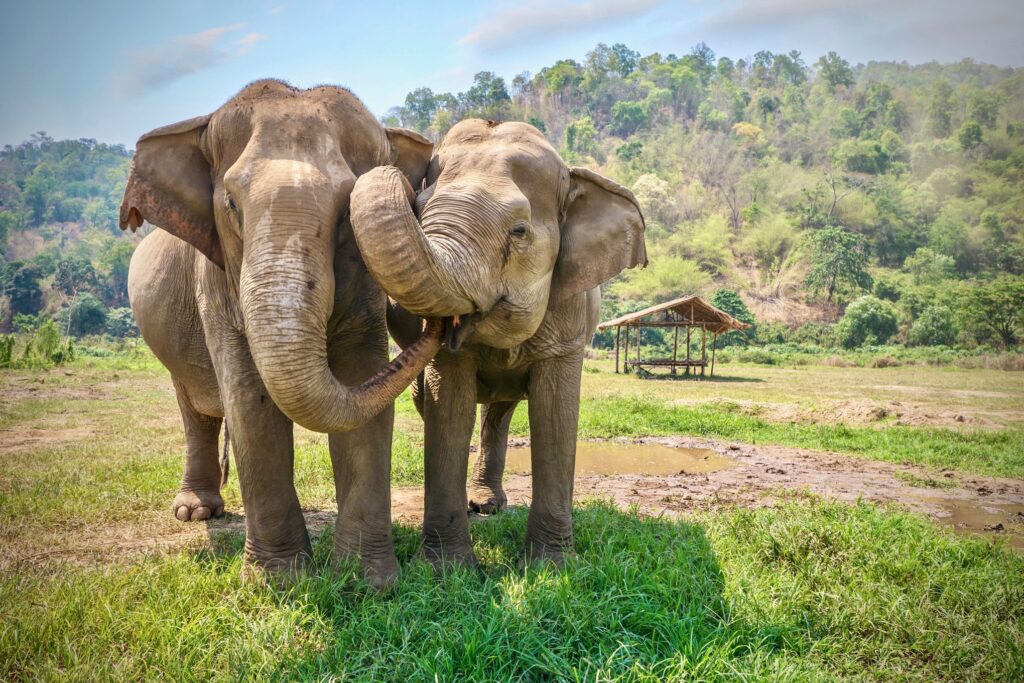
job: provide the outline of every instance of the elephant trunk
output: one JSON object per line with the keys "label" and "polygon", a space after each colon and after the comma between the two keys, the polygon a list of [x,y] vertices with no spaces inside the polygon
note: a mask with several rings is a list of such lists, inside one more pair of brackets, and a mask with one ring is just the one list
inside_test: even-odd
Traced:
{"label": "elephant trunk", "polygon": [[449,241],[426,234],[411,207],[412,190],[402,173],[394,167],[378,167],[361,176],[358,180],[352,193],[351,218],[355,238],[370,273],[386,292],[408,311],[421,316],[453,316],[473,313],[482,309],[480,292],[471,295],[461,283],[465,281],[466,273],[459,273],[456,266],[460,259],[456,246]]}
{"label": "elephant trunk", "polygon": [[273,192],[266,209],[257,220],[261,227],[248,231],[255,236],[246,241],[240,277],[240,298],[250,350],[257,369],[274,403],[294,422],[317,432],[342,432],[361,426],[391,403],[432,358],[440,346],[440,323],[429,323],[426,332],[389,365],[361,385],[347,386],[337,380],[329,367],[327,348],[327,324],[334,302],[333,236],[340,205],[336,195],[311,198],[306,193],[279,188]]}

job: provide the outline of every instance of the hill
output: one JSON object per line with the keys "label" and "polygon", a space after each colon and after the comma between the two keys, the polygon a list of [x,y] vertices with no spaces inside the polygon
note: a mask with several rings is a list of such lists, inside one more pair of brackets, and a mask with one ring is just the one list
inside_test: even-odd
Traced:
{"label": "hill", "polygon": [[66,317],[73,306],[77,314],[72,316],[71,332],[81,334],[120,331],[130,319],[126,289],[128,265],[136,240],[122,235],[116,224],[132,152],[119,145],[108,145],[89,139],[56,141],[40,132],[19,146],[6,146],[0,153],[0,252],[4,257],[0,264],[0,329],[13,327],[32,328],[42,318]]}
{"label": "hill", "polygon": [[387,122],[412,127],[437,140],[459,119],[474,116],[528,121],[541,130],[569,163],[592,167],[630,187],[642,203],[648,222],[649,269],[626,272],[606,290],[606,316],[687,293],[717,294],[718,301],[734,300],[720,290],[735,290],[760,323],[760,340],[832,343],[844,332],[817,323],[835,321],[851,301],[873,294],[862,306],[881,314],[868,316],[873,327],[859,342],[895,340],[924,344],[1015,344],[1019,339],[1022,304],[1010,305],[1000,333],[977,313],[992,296],[1024,297],[1024,70],[965,61],[949,65],[878,62],[853,66],[833,52],[808,65],[799,53],[760,52],[748,59],[719,58],[702,43],[685,56],[641,55],[623,45],[598,45],[581,63],[567,58],[532,74],[524,72],[508,83],[491,72],[478,73],[467,91],[453,95],[419,87],[388,113]]}
{"label": "hill", "polygon": [[[507,81],[489,72],[479,72],[463,93],[437,93],[418,87],[384,117],[385,124],[412,127],[438,141],[462,117],[528,121],[543,132],[569,163],[594,168],[634,190],[648,219],[649,269],[626,272],[606,288],[606,317],[685,293],[704,293],[740,317],[752,315],[759,324],[744,342],[795,342],[853,346],[890,341],[923,345],[1017,345],[1024,323],[1024,71],[965,61],[947,65],[875,62],[853,66],[833,52],[809,65],[797,51],[777,55],[763,50],[747,60],[718,57],[702,43],[683,56],[638,53],[623,45],[597,45],[582,62],[567,59]],[[0,151],[0,244],[4,257],[0,280],[0,325],[33,324],[26,316],[61,317],[73,305],[90,307],[92,324],[74,327],[80,333],[103,331],[111,310],[126,306],[124,283],[134,239],[118,233],[115,220],[131,152],[91,140],[57,141],[39,133],[29,141]],[[114,326],[124,329],[122,309]]]}

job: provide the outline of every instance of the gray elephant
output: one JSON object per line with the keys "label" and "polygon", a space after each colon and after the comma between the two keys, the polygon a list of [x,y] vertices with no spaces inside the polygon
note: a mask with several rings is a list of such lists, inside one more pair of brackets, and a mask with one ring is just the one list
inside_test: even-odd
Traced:
{"label": "gray elephant", "polygon": [[335,559],[359,555],[366,578],[376,585],[388,584],[397,574],[390,524],[390,449],[394,398],[411,382],[441,345],[436,325],[388,365],[384,295],[367,272],[354,241],[348,215],[349,196],[358,176],[381,164],[395,164],[414,185],[423,181],[433,146],[414,132],[384,129],[351,92],[327,86],[301,91],[281,82],[265,80],[250,84],[214,113],[151,131],[139,139],[121,209],[120,227],[136,229],[145,221],[161,227],[143,240],[130,261],[129,296],[142,336],[171,374],[184,424],[187,448],[182,488],[173,505],[179,520],[200,520],[223,513],[216,443],[223,418],[229,426],[245,510],[245,569],[292,574],[311,558],[310,542],[293,482],[293,422],[329,435],[339,514],[334,539]]}
{"label": "gray elephant", "polygon": [[[539,132],[527,123],[465,120],[451,129],[432,160],[425,187],[410,210],[408,185],[398,168],[375,168],[357,181],[352,200],[353,231],[370,273],[399,305],[389,311],[389,329],[402,346],[411,343],[420,324],[413,315],[432,317],[454,316],[445,322],[445,346],[426,368],[417,400],[425,422],[425,511],[422,546],[429,561],[475,563],[468,535],[466,472],[477,403],[484,403],[481,459],[474,480],[474,499],[491,510],[502,504],[501,477],[508,423],[517,401],[528,398],[532,450],[533,494],[526,535],[526,557],[559,561],[572,547],[571,505],[583,351],[597,324],[600,284],[626,268],[646,264],[643,217],[632,192],[593,172],[567,166]],[[386,244],[373,237],[382,231],[390,236]]]}

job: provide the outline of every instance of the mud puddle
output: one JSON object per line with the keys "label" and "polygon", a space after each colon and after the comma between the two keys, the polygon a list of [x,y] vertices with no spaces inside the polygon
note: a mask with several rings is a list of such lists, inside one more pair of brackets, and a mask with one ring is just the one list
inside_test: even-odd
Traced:
{"label": "mud puddle", "polygon": [[[630,474],[648,476],[659,476],[683,474],[704,474],[721,471],[735,466],[735,459],[708,448],[673,447],[655,443],[639,444],[592,441],[577,442],[575,469],[576,476],[598,476]],[[530,447],[509,447],[506,457],[506,468],[509,473],[530,473]]]}
{"label": "mud puddle", "polygon": [[944,496],[940,494],[923,494],[912,494],[911,497],[935,509],[931,516],[941,524],[952,527],[956,532],[977,535],[995,534],[1004,536],[1008,545],[1019,550],[1024,550],[1024,504],[986,502],[982,500],[974,500],[953,496]]}

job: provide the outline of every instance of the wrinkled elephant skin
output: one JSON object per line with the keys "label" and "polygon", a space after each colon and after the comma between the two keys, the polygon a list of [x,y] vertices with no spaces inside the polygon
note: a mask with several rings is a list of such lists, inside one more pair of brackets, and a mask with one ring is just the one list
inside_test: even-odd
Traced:
{"label": "wrinkled elephant skin", "polygon": [[121,228],[138,228],[144,220],[160,227],[142,240],[131,261],[128,292],[142,336],[171,373],[184,423],[187,449],[182,488],[174,503],[174,514],[184,522],[224,514],[216,446],[222,421],[228,424],[244,506],[246,574],[296,573],[310,561],[310,543],[293,481],[293,422],[328,434],[339,510],[335,539],[335,559],[358,555],[367,578],[378,586],[393,580],[397,570],[391,538],[389,483],[393,399],[422,369],[440,344],[434,326],[397,359],[388,364],[384,294],[367,272],[354,241],[347,209],[356,178],[383,163],[400,167],[414,185],[422,182],[433,147],[411,131],[385,130],[349,91],[327,86],[301,91],[279,81],[256,81],[214,113],[155,130],[139,139],[121,209]]}
{"label": "wrinkled elephant skin", "polygon": [[[532,451],[533,493],[526,538],[526,556],[560,561],[572,548],[571,504],[583,352],[598,323],[601,284],[626,268],[646,264],[643,216],[630,191],[589,170],[567,167],[537,129],[524,123],[465,120],[451,129],[432,160],[424,188],[410,211],[400,171],[383,166],[359,178],[352,199],[353,231],[370,272],[396,304],[388,311],[389,330],[402,346],[411,342],[419,325],[414,316],[457,317],[446,322],[445,344],[413,388],[425,425],[425,484],[424,553],[432,562],[475,562],[468,537],[467,507],[491,513],[506,505],[501,481],[509,422],[517,402],[528,398]],[[472,500],[467,500],[466,475],[476,403],[482,403],[481,451],[472,479]]]}

